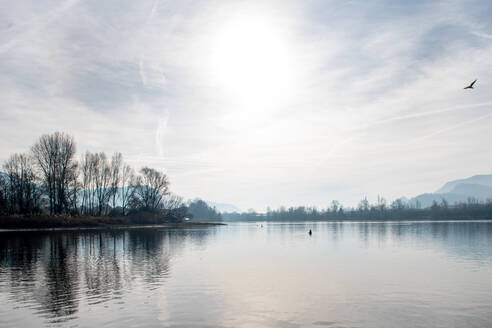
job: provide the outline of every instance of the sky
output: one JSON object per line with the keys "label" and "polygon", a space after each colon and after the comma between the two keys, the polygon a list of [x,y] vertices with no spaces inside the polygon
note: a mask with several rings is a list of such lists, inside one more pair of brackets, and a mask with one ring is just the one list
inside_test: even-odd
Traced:
{"label": "sky", "polygon": [[[90,0],[36,1],[0,1],[0,161],[5,161],[13,152],[26,152],[41,134],[63,131],[75,136],[79,156],[86,151],[113,153],[120,150],[127,162],[137,169],[148,166],[164,171],[170,178],[172,191],[188,199],[197,197],[210,201],[233,204],[242,209],[300,205],[327,206],[334,198],[350,207],[366,196],[373,203],[379,194],[389,201],[402,196],[409,197],[436,190],[449,180],[492,172],[492,1],[289,1],[240,1]],[[478,79],[474,90],[463,90],[473,79]]]}

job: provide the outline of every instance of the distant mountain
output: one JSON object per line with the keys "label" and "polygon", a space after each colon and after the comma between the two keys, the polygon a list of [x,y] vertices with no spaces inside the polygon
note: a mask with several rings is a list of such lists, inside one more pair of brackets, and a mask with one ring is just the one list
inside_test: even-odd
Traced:
{"label": "distant mountain", "polygon": [[217,211],[222,212],[220,213],[229,212],[240,212],[240,209],[236,207],[236,206],[232,204],[222,203],[207,201],[207,204],[212,207],[215,207]]}
{"label": "distant mountain", "polygon": [[432,206],[433,202],[435,201],[439,204],[444,199],[451,205],[455,203],[466,202],[470,196],[458,194],[450,193],[445,193],[441,194],[435,193],[425,193],[427,194],[422,194],[415,197],[409,200],[408,204],[412,205],[416,205],[418,203],[420,207],[424,208]]}
{"label": "distant mountain", "polygon": [[492,198],[492,186],[483,185],[479,184],[473,184],[464,183],[456,185],[452,191],[452,193],[463,195],[467,195],[482,199]]}
{"label": "distant mountain", "polygon": [[467,184],[487,186],[492,187],[492,174],[488,175],[476,175],[469,178],[456,180],[448,182],[442,187],[435,192],[437,193],[446,193],[451,192],[458,186],[463,184]]}
{"label": "distant mountain", "polygon": [[469,178],[450,181],[445,184],[434,193],[424,193],[409,200],[408,203],[413,205],[419,202],[422,207],[428,207],[432,205],[433,201],[440,202],[444,199],[450,204],[453,204],[459,202],[467,202],[469,198],[474,198],[480,201],[484,201],[488,199],[492,199],[492,174],[488,175],[476,175]]}

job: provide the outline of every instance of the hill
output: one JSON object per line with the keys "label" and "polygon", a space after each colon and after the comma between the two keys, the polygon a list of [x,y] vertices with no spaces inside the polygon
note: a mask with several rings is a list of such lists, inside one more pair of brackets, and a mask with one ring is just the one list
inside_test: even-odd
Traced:
{"label": "hill", "polygon": [[492,174],[487,175],[477,175],[467,178],[450,181],[446,183],[434,193],[425,193],[417,196],[409,200],[409,204],[415,205],[417,202],[423,207],[430,207],[434,201],[439,203],[444,199],[450,204],[469,201],[471,199],[477,200],[482,202],[492,198]]}

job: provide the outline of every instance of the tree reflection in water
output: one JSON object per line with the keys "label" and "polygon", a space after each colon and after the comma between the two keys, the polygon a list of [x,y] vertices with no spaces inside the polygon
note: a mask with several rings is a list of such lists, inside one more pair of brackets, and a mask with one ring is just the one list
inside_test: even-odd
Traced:
{"label": "tree reflection in water", "polygon": [[[382,327],[387,323],[394,327],[432,326],[436,317],[450,325],[476,323],[467,326],[490,326],[490,314],[492,255],[492,224],[488,222],[427,222],[415,221],[393,222],[367,222],[308,222],[233,224],[221,228],[108,230],[104,231],[0,232],[0,326],[52,326],[56,324],[90,327],[97,326],[202,326],[225,327],[250,326],[305,326],[322,322],[340,322],[339,326]],[[306,234],[310,229],[314,234],[310,237]]]}
{"label": "tree reflection in water", "polygon": [[163,284],[170,273],[170,259],[181,252],[186,242],[202,243],[214,229],[180,229],[166,230],[144,229],[133,229],[129,230],[96,231],[34,232],[3,232],[0,239],[0,285],[5,286],[4,291],[9,291],[8,300],[35,310],[38,315],[46,318],[51,322],[62,322],[75,318],[82,298],[86,298],[89,306],[113,299],[119,299],[127,291],[131,290],[133,284],[140,280],[151,288],[156,288]]}

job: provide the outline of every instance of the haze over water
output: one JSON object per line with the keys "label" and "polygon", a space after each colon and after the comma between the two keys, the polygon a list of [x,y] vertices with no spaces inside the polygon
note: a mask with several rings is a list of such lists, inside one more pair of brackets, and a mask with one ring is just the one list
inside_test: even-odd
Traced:
{"label": "haze over water", "polygon": [[[34,232],[0,232],[0,327],[70,326],[75,327],[383,327],[492,327],[492,222],[392,222],[386,223],[346,222],[341,223],[262,223],[240,223],[217,227],[185,229],[139,229],[104,231]],[[313,236],[306,234],[309,229],[313,230]]]}

